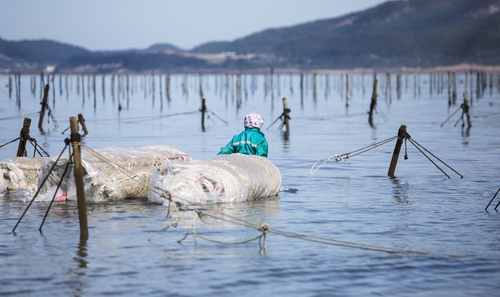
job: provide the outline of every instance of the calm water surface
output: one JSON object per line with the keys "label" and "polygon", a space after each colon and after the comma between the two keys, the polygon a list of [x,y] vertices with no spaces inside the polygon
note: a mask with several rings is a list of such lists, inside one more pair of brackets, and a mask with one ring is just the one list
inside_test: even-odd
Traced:
{"label": "calm water surface", "polygon": [[[40,94],[39,76],[33,95],[31,88],[32,76],[22,75],[20,107],[13,89],[10,100],[7,87],[9,75],[0,75],[0,145],[18,137],[25,116],[32,118],[31,136],[54,157],[63,149],[70,117],[82,112],[89,132],[83,142],[90,148],[116,147],[135,148],[148,145],[169,145],[188,153],[196,160],[211,157],[235,134],[241,131],[243,115],[253,111],[259,112],[266,120],[263,130],[270,144],[269,157],[281,170],[285,191],[279,192],[279,198],[229,205],[211,205],[202,207],[208,212],[215,211],[254,224],[267,223],[275,233],[268,233],[264,251],[256,241],[238,245],[226,245],[188,237],[180,244],[187,231],[184,223],[161,233],[168,207],[150,204],[147,199],[88,204],[89,239],[81,242],[76,202],[53,204],[40,234],[38,230],[48,207],[48,202],[34,202],[14,234],[12,230],[28,203],[0,197],[0,296],[101,296],[105,295],[194,296],[355,296],[378,295],[407,296],[498,296],[500,270],[500,214],[493,209],[500,197],[485,211],[485,207],[500,186],[500,95],[496,83],[500,77],[494,73],[481,96],[477,96],[475,76],[457,74],[457,102],[449,105],[447,75],[411,74],[391,77],[392,89],[388,92],[385,74],[379,76],[378,105],[373,128],[367,123],[373,75],[350,75],[347,108],[345,75],[317,75],[315,95],[312,75],[305,76],[301,95],[299,75],[274,75],[272,90],[269,77],[243,75],[239,84],[235,75],[171,75],[170,100],[166,97],[165,76],[129,76],[115,76],[113,95],[111,75],[96,77],[96,92],[92,89],[93,77],[77,76],[55,76],[51,84],[49,103],[58,126],[45,118],[43,134],[37,129]],[[395,178],[388,178],[387,173],[395,141],[337,163],[327,162],[310,176],[311,167],[316,161],[362,148],[395,136],[403,123],[411,137],[465,177],[460,177],[441,163],[432,158],[451,178],[447,177],[411,144],[407,143],[408,160],[404,160],[405,148],[403,144]],[[216,241],[239,242],[258,236],[260,231],[226,221],[210,220],[205,224],[197,220],[196,229],[199,234]],[[468,131],[460,126],[461,109],[441,127],[442,123],[460,107],[465,89],[469,94],[473,127]],[[288,137],[278,128],[281,122],[270,125],[282,113],[284,96],[291,111],[291,127]],[[201,128],[200,84],[209,112],[204,133]],[[18,147],[16,143],[0,148],[0,161],[15,156]],[[301,235],[316,236],[321,242],[306,241]],[[191,214],[187,211],[186,220],[191,224]]]}

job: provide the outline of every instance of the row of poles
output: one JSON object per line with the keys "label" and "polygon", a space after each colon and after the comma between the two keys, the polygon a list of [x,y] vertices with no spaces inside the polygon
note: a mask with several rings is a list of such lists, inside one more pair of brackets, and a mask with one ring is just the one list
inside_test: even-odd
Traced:
{"label": "row of poles", "polygon": [[[171,101],[171,93],[172,75],[153,72],[149,75],[110,74],[110,92],[113,100],[127,97],[143,89],[145,98],[149,94],[154,98],[155,94],[159,93],[162,100],[164,90],[167,100]],[[326,98],[332,89],[338,89],[341,98],[345,98],[347,107],[352,96],[352,90],[357,87],[365,91],[365,72],[358,75],[346,73],[333,75],[313,73],[309,74],[299,73],[299,84],[301,97],[311,89],[314,100],[318,95],[318,88],[324,88]],[[249,87],[252,95],[257,88],[256,74],[235,74],[208,74],[215,75],[215,92],[221,95],[223,90],[233,93],[238,101],[243,97],[247,97]],[[69,89],[73,89],[73,77],[76,77],[76,92],[83,98],[93,96],[95,100],[97,96],[97,74],[64,75],[59,73],[59,93],[62,97],[64,88],[68,100]],[[447,87],[450,104],[457,99],[457,73],[449,71],[445,73],[429,73],[428,83],[430,96],[434,92],[441,94]],[[477,99],[483,96],[488,84],[491,93],[494,86],[494,73],[476,72],[464,72],[461,81],[471,96],[474,92]],[[396,96],[400,99],[403,89],[407,90],[410,83],[411,75],[395,74],[395,80],[389,72],[382,76],[385,82],[381,87],[386,99],[392,100],[392,82],[396,81]],[[274,91],[280,96],[281,85],[287,81],[280,78],[289,75],[290,79],[290,93],[293,93],[293,74],[284,74],[277,73],[271,68],[270,73],[264,75],[263,85],[265,98],[270,94],[274,97]],[[188,97],[189,88],[197,88],[200,98],[206,97],[205,90],[209,87],[205,78],[206,74],[199,73],[190,80],[188,74],[183,74],[180,83],[183,96]],[[8,85],[10,99],[11,97],[14,90],[19,108],[21,103],[21,74],[16,73],[13,80],[10,75]],[[40,98],[43,93],[43,86],[47,83],[52,85],[52,94],[54,99],[56,95],[56,73],[40,73]],[[421,89],[421,73],[413,74],[413,87],[415,96],[420,95]],[[106,96],[106,73],[101,76],[101,88],[103,100]],[[30,86],[32,95],[36,97],[36,76],[30,76]],[[497,87],[500,92],[500,74],[497,74]],[[137,85],[137,78],[143,76],[139,88]],[[250,75],[250,85],[246,80]],[[87,78],[87,87],[85,87],[85,78]],[[338,78],[334,84],[334,76]],[[159,89],[155,85],[159,83]]]}

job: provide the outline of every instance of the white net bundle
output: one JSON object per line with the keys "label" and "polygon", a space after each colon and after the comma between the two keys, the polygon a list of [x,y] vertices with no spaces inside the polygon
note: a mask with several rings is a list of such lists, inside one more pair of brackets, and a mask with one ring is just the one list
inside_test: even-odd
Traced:
{"label": "white net bundle", "polygon": [[169,198],[183,204],[202,204],[212,202],[238,202],[276,195],[281,187],[282,178],[280,172],[276,166],[266,158],[252,155],[231,154],[227,155],[219,155],[209,159],[180,164],[171,164],[158,168],[153,176],[147,198],[154,203],[166,204]]}
{"label": "white net bundle", "polygon": [[4,160],[0,164],[0,197],[3,197],[11,191],[21,191],[27,193],[31,193],[37,190],[38,177],[39,179],[40,166],[45,158],[36,157],[32,158],[18,157]]}
{"label": "white net bundle", "polygon": [[[114,148],[106,148],[94,150],[83,146],[81,153],[81,161],[84,174],[84,186],[86,200],[95,202],[131,198],[146,198],[152,175],[158,166],[178,162],[188,162],[192,160],[190,156],[172,147],[166,146],[149,146],[136,149]],[[40,188],[36,201],[47,201],[52,199],[55,193],[58,200],[76,200],[76,189],[72,163],[64,175],[64,171],[69,161],[69,157],[63,157],[56,163],[54,158],[44,158],[38,166],[39,173],[30,192],[22,191],[14,191],[10,193],[10,197],[22,200],[30,200],[38,188]],[[62,179],[61,186],[57,187]]]}

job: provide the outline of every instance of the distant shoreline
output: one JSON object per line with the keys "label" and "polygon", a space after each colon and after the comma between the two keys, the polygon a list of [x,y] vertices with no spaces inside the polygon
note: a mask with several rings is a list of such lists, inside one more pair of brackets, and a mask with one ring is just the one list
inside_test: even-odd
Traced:
{"label": "distant shoreline", "polygon": [[[155,75],[178,74],[202,74],[206,75],[223,74],[260,74],[260,75],[273,73],[274,74],[311,74],[332,75],[350,73],[360,74],[364,73],[436,73],[449,72],[500,72],[500,65],[484,65],[463,63],[455,65],[429,67],[425,68],[415,67],[361,68],[341,69],[310,69],[288,68],[270,68],[272,67],[249,69],[177,69],[173,71],[161,71],[156,69],[152,69],[144,71],[131,71],[127,69],[120,69],[116,71],[102,72],[84,70],[80,70],[63,71],[59,72],[55,71],[43,71],[45,75],[51,74],[66,75],[121,75],[142,75],[155,73]],[[34,69],[25,69],[17,71],[10,69],[0,69],[0,74],[7,75],[17,74],[34,75],[40,75],[42,70]]]}

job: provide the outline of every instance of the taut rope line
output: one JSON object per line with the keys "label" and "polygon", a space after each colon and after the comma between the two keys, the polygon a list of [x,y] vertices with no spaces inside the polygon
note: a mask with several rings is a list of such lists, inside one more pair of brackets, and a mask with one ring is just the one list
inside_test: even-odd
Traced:
{"label": "taut rope line", "polygon": [[[368,151],[390,142],[398,137],[399,136],[394,136],[387,139],[371,145],[355,150],[354,151],[342,154],[335,154],[325,159],[320,159],[315,162],[312,166],[309,175],[311,176],[321,167],[326,163],[329,162],[334,162],[336,163],[340,161],[344,161],[348,163],[347,159],[360,154]],[[324,161],[316,168],[315,167],[320,161]]]}

